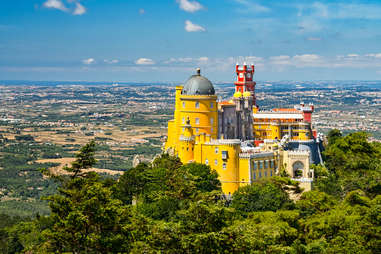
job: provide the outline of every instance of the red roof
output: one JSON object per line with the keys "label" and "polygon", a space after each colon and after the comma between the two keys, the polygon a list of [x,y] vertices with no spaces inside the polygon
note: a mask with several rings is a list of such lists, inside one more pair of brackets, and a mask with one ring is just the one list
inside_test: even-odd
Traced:
{"label": "red roof", "polygon": [[276,108],[272,109],[272,111],[277,112],[289,112],[296,113],[300,113],[300,110],[298,110],[294,108]]}

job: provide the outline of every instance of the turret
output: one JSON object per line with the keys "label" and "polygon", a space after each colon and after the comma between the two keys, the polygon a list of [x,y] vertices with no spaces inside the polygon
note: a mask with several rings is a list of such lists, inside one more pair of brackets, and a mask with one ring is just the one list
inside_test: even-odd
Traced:
{"label": "turret", "polygon": [[235,84],[236,88],[236,92],[241,92],[242,94],[245,92],[250,92],[253,99],[253,105],[256,105],[255,94],[255,88],[256,82],[253,81],[253,77],[255,72],[255,68],[253,64],[252,64],[249,68],[245,62],[242,66],[236,64],[236,70],[237,78],[234,84]]}

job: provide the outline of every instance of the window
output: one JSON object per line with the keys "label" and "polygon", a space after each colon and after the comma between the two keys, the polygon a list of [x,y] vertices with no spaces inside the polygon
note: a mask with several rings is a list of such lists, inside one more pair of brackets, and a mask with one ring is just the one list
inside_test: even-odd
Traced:
{"label": "window", "polygon": [[206,166],[207,165],[209,165],[209,162],[207,158],[205,161]]}
{"label": "window", "polygon": [[274,168],[274,160],[271,160],[270,165],[271,168]]}
{"label": "window", "polygon": [[218,164],[218,160],[216,158],[214,162],[217,167]]}
{"label": "window", "polygon": [[199,128],[196,128],[196,133],[200,132],[199,131]]}
{"label": "window", "polygon": [[200,123],[200,119],[199,118],[195,118],[195,123],[198,124]]}
{"label": "window", "polygon": [[200,107],[199,102],[196,102],[195,104],[195,108],[199,109],[198,108]]}
{"label": "window", "polygon": [[185,124],[185,117],[182,118],[182,123]]}
{"label": "window", "polygon": [[228,159],[228,151],[222,151],[222,159],[224,160]]}
{"label": "window", "polygon": [[267,160],[266,159],[264,166],[265,164],[265,168],[268,168],[269,161]]}
{"label": "window", "polygon": [[224,170],[226,170],[226,163],[222,163],[224,164],[222,165]]}
{"label": "window", "polygon": [[253,176],[254,181],[256,178],[256,173],[254,171]]}
{"label": "window", "polygon": [[265,177],[267,177],[267,171],[264,172]]}
{"label": "window", "polygon": [[183,108],[185,108],[185,102],[183,102],[182,105]]}
{"label": "window", "polygon": [[214,103],[212,101],[210,104],[210,108],[213,108],[214,107]]}
{"label": "window", "polygon": [[254,160],[253,165],[254,170],[255,170],[259,167],[257,167],[257,162],[255,161]]}
{"label": "window", "polygon": [[217,155],[219,151],[218,147],[215,147],[215,152]]}
{"label": "window", "polygon": [[263,163],[265,162],[261,161],[259,163],[259,169],[263,169]]}
{"label": "window", "polygon": [[211,132],[213,132],[213,127],[211,127]]}
{"label": "window", "polygon": [[271,177],[273,174],[271,169],[270,174]]}
{"label": "window", "polygon": [[214,122],[214,118],[210,118],[210,123],[212,126]]}
{"label": "window", "polygon": [[259,172],[259,178],[263,177],[262,176],[261,172]]}

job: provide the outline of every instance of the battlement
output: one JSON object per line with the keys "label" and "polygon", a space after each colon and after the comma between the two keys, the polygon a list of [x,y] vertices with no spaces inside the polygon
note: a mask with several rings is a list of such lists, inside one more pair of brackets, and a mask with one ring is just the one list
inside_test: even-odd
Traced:
{"label": "battlement", "polygon": [[311,153],[309,151],[303,150],[291,150],[293,151],[289,151],[288,154],[291,156],[307,156]]}
{"label": "battlement", "polygon": [[239,158],[264,158],[273,157],[274,155],[274,153],[272,152],[260,152],[258,153],[241,153],[239,154]]}

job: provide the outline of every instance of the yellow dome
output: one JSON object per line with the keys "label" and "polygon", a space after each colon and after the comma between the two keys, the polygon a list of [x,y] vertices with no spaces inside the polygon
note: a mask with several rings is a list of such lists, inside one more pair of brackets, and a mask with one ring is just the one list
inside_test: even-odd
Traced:
{"label": "yellow dome", "polygon": [[242,93],[238,91],[239,92],[235,92],[234,94],[234,97],[237,98],[242,97]]}
{"label": "yellow dome", "polygon": [[251,93],[248,91],[247,91],[243,93],[243,96],[246,97],[251,97]]}

